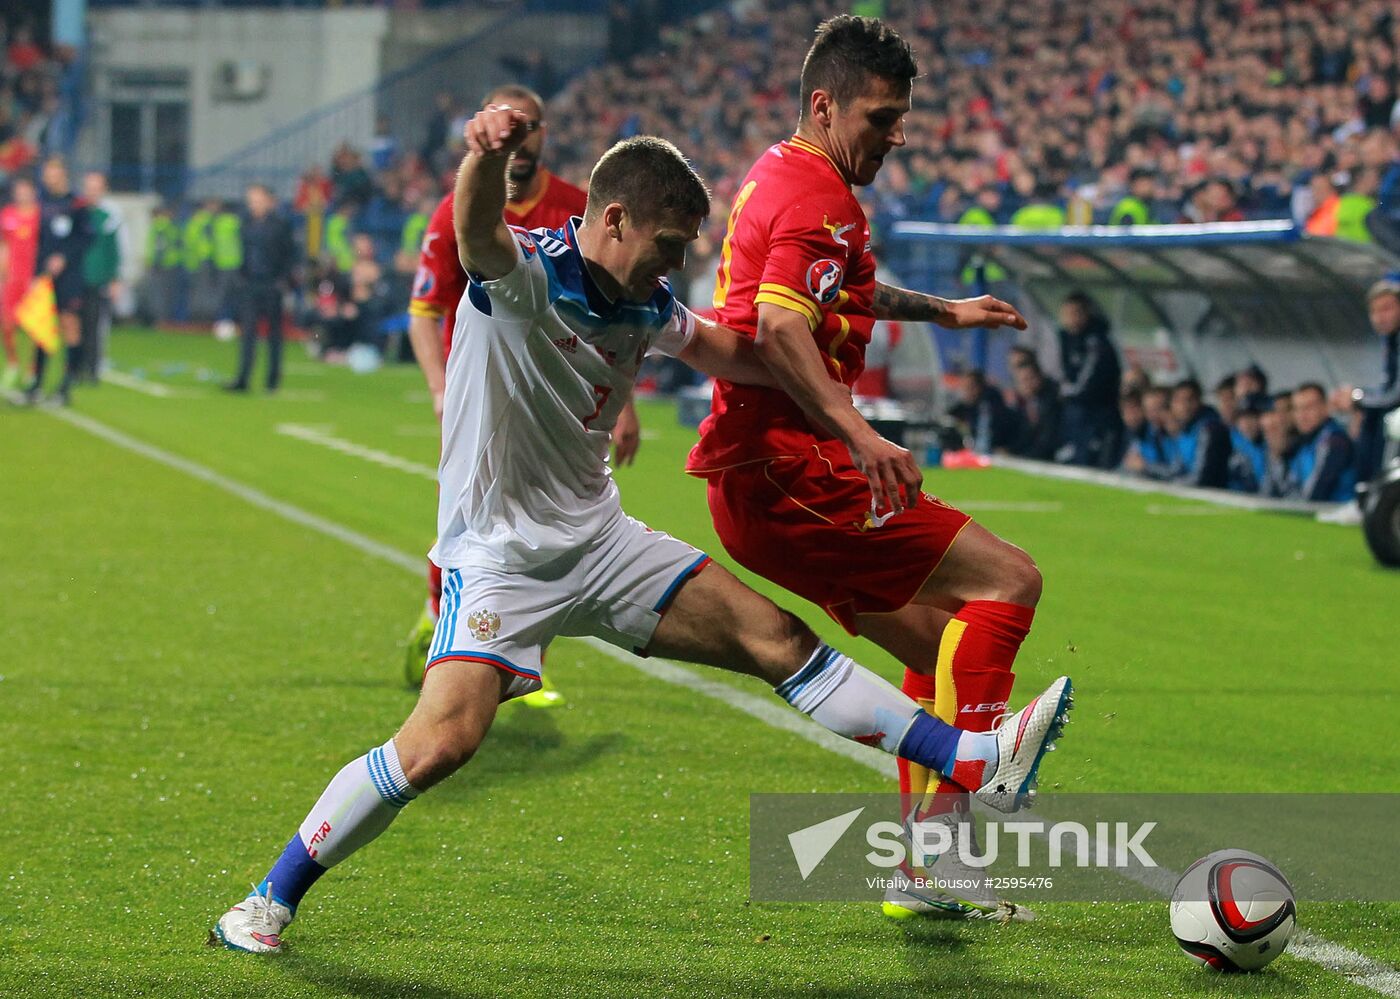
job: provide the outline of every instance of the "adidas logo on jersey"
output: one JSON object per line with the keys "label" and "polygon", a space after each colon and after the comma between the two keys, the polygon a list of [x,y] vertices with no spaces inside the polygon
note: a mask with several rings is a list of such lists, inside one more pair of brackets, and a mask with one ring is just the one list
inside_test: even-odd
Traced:
{"label": "adidas logo on jersey", "polygon": [[576,353],[578,348],[579,341],[578,336],[575,335],[564,338],[557,339],[553,341],[554,345],[563,351],[572,354]]}

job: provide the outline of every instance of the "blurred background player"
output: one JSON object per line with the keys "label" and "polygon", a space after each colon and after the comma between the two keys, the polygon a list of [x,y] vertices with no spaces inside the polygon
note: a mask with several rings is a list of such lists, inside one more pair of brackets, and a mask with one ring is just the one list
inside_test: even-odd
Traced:
{"label": "blurred background player", "polygon": [[[84,296],[83,259],[92,239],[92,231],[87,205],[72,191],[67,166],[61,158],[53,157],[44,162],[41,177],[43,188],[40,197],[40,228],[37,267],[53,281],[60,336],[65,346],[65,366],[62,380],[52,399],[62,405],[69,405],[72,387],[80,373],[82,347],[80,315]],[[31,405],[39,402],[47,361],[47,353],[36,350],[33,378],[26,392],[26,401]]]}
{"label": "blurred background player", "polygon": [[0,383],[0,391],[10,391],[17,386],[20,374],[16,334],[17,327],[15,310],[34,278],[38,251],[40,220],[40,210],[35,183],[27,177],[18,177],[12,184],[11,201],[0,210],[0,270],[3,274],[3,281],[0,285],[0,334],[3,338],[5,367]]}
{"label": "blurred background player", "polygon": [[[876,320],[932,321],[949,328],[1026,326],[1014,308],[989,296],[954,302],[878,283],[869,226],[851,187],[872,184],[890,151],[905,144],[904,125],[917,66],[909,45],[879,19],[840,15],[821,24],[802,67],[797,134],[762,154],[734,197],[713,301],[719,322],[755,338],[755,348],[781,389],[719,383],[687,470],[706,479],[714,526],[728,553],[744,566],[819,605],[847,630],[876,642],[907,666],[903,691],[943,721],[971,731],[989,731],[1004,712],[1013,682],[1012,662],[1029,629],[1041,589],[1040,573],[1026,552],[1001,540],[949,505],[921,493],[922,472],[908,451],[882,438],[853,407],[850,386],[864,368],[865,348]],[[994,914],[1017,919],[1018,909],[998,901],[986,878],[971,872],[957,895],[907,891],[895,878],[884,911],[894,919],[921,914],[957,918]],[[946,781],[924,811],[949,825],[950,837],[964,836],[967,799]],[[900,761],[901,789],[909,808],[923,800],[930,772]]]}
{"label": "blurred background player", "polygon": [[[450,191],[437,205],[423,238],[419,266],[409,309],[409,338],[432,399],[434,417],[441,422],[446,363],[451,347],[457,305],[468,284],[460,263],[453,226],[453,195]],[[531,132],[511,158],[505,217],[508,223],[526,229],[563,227],[573,216],[582,216],[587,200],[586,192],[550,172],[541,162],[546,130],[543,99],[533,91],[520,85],[504,85],[490,92],[482,105],[505,104],[525,112]],[[428,649],[436,625],[442,590],[442,570],[428,561],[428,603],[409,636],[405,661],[405,679],[412,687],[421,684]],[[634,460],[640,441],[640,428],[633,404],[629,401],[618,420],[613,437],[613,463],[624,466]],[[562,697],[551,686],[521,699],[527,706],[546,707],[562,703]]]}
{"label": "blurred background player", "polygon": [[120,290],[119,276],[123,260],[125,232],[121,210],[109,195],[107,177],[99,171],[90,171],[83,175],[82,192],[89,211],[92,238],[82,263],[84,294],[81,315],[81,334],[82,350],[80,374],[83,381],[97,385],[105,364],[114,301]]}

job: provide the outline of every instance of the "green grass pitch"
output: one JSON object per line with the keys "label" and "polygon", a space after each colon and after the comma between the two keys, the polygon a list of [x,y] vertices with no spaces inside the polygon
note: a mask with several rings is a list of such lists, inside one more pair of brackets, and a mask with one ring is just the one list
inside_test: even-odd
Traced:
{"label": "green grass pitch", "polygon": [[[878,774],[717,702],[647,677],[575,640],[556,644],[548,666],[570,703],[554,713],[511,709],[468,769],[408,809],[387,836],[322,880],[304,904],[281,959],[266,961],[203,946],[211,921],[262,876],[333,771],[389,736],[413,703],[400,681],[400,640],[422,605],[422,578],[44,413],[0,405],[0,573],[5,629],[0,664],[0,856],[0,996],[46,996],[798,996],[1369,996],[1345,976],[1287,954],[1259,976],[1216,978],[1188,963],[1169,938],[1164,904],[1047,904],[1032,925],[892,925],[872,905],[761,905],[747,900],[747,795],[757,791],[872,791],[886,788]],[[1046,595],[1018,664],[1017,701],[1062,670],[1075,676],[1079,710],[1043,779],[1082,791],[1399,791],[1397,576],[1374,567],[1356,533],[1293,517],[1218,510],[1197,503],[990,471],[930,472],[929,487],[1034,554],[1046,576]],[[291,356],[281,396],[230,397],[216,389],[235,348],[204,339],[119,329],[111,349],[123,382],[78,393],[75,412],[415,557],[429,546],[434,506],[435,429],[417,370],[400,366],[362,377]],[[710,528],[701,485],[679,471],[692,435],[666,405],[642,405],[646,439],[637,465],[618,474],[628,511],[725,558]],[[1392,968],[1400,964],[1400,905],[1304,905],[1303,927]],[[849,641],[809,605],[740,574],[893,680],[898,667],[866,643]],[[352,454],[306,440],[307,433],[354,443]]]}

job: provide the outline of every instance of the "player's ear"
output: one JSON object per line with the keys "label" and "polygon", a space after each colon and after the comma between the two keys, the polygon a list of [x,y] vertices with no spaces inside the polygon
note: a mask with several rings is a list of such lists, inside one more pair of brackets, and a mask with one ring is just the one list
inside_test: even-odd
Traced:
{"label": "player's ear", "polygon": [[823,127],[830,127],[832,118],[832,110],[833,102],[830,94],[823,90],[817,89],[812,92],[810,112],[814,120]]}
{"label": "player's ear", "polygon": [[627,215],[626,210],[620,203],[612,202],[604,209],[602,217],[603,227],[609,237],[620,241],[622,237],[622,227],[624,219]]}

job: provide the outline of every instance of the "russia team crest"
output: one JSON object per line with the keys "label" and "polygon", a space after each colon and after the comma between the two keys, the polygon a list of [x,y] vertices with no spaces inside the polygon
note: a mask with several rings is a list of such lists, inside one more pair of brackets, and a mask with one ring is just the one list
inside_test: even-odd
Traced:
{"label": "russia team crest", "polygon": [[501,623],[499,615],[492,611],[483,609],[470,614],[467,621],[468,628],[478,640],[486,641],[495,638],[498,634]]}

